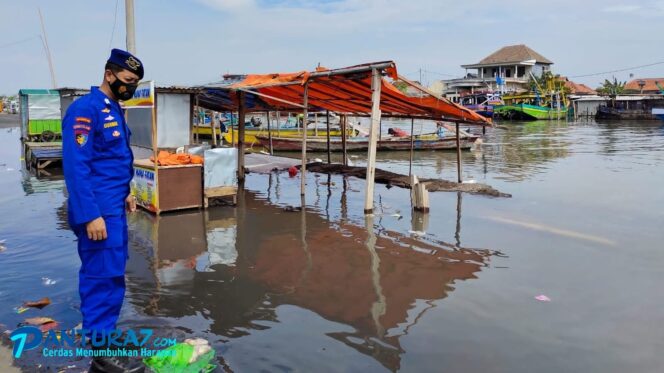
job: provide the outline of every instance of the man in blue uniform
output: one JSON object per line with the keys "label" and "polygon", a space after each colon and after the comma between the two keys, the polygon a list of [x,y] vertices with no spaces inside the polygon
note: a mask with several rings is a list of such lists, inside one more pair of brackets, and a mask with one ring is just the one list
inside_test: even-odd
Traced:
{"label": "man in blue uniform", "polygon": [[[91,88],[91,92],[75,101],[67,110],[62,127],[63,165],[68,195],[68,221],[78,240],[78,253],[81,260],[79,275],[79,290],[84,329],[101,334],[115,329],[125,294],[125,267],[128,256],[128,242],[126,212],[136,210],[135,198],[130,195],[130,184],[133,174],[133,157],[129,143],[130,132],[118,101],[131,99],[139,81],[143,77],[144,69],[140,60],[126,51],[113,49],[105,67],[104,76],[101,86]],[[140,372],[145,368],[127,360],[104,357],[93,359],[91,371],[110,372]]]}

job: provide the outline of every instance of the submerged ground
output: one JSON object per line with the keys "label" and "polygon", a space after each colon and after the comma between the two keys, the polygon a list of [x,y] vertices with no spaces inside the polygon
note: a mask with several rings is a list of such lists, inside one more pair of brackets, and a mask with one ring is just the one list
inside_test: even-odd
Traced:
{"label": "submerged ground", "polygon": [[[153,327],[165,336],[206,338],[216,348],[220,370],[245,371],[299,371],[548,372],[577,371],[592,372],[659,371],[664,362],[662,277],[664,273],[663,231],[664,215],[664,128],[660,122],[539,122],[506,124],[507,130],[491,129],[481,150],[463,153],[464,178],[486,183],[514,196],[506,199],[453,193],[432,193],[430,215],[411,214],[408,190],[376,186],[376,216],[365,218],[362,211],[364,181],[335,175],[308,175],[307,212],[300,212],[299,180],[286,174],[250,175],[237,208],[222,207],[154,217],[142,211],[131,215],[127,297],[122,314],[122,327]],[[0,235],[5,248],[0,254],[0,332],[14,328],[26,317],[49,316],[68,329],[80,323],[77,283],[78,260],[73,234],[67,229],[64,183],[58,174],[37,177],[21,168],[20,131],[14,118],[0,116]],[[413,171],[419,176],[455,179],[455,153],[417,152]],[[41,358],[32,352],[14,363],[25,369],[84,371],[87,362]],[[379,153],[379,167],[402,173],[408,173],[408,153]],[[54,303],[43,309],[16,314],[15,306],[47,295]],[[351,160],[361,166],[365,155],[359,154]],[[542,294],[551,299],[547,302],[534,299]]]}

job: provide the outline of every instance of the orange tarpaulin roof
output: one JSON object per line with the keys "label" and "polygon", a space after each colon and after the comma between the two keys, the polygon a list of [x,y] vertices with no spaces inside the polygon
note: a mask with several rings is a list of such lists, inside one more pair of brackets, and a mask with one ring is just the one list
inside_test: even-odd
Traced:
{"label": "orange tarpaulin roof", "polygon": [[[278,74],[254,74],[239,76],[217,85],[205,87],[205,92],[201,97],[200,105],[219,111],[238,111],[237,91],[245,91],[247,96],[255,94],[245,105],[247,112],[272,110],[297,111],[302,110],[305,83],[308,87],[308,100],[309,110],[328,110],[333,112],[366,115],[370,115],[372,103],[371,73],[374,68],[393,79],[399,79],[394,62],[387,61],[331,70],[320,67],[312,72],[303,71],[294,73]],[[383,77],[381,81],[380,109],[383,116],[392,117],[417,117],[438,120],[459,121],[487,125],[490,121],[471,110],[440,97],[435,97],[424,88],[408,81],[423,92],[422,97],[414,97],[406,95]]]}

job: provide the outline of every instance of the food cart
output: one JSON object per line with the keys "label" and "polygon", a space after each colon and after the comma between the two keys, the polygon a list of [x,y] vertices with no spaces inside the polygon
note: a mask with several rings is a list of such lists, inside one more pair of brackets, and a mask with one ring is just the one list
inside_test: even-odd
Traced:
{"label": "food cart", "polygon": [[156,214],[167,211],[202,207],[203,186],[202,181],[203,169],[201,164],[189,164],[162,166],[153,161],[157,159],[157,153],[161,150],[173,151],[178,148],[188,146],[191,138],[192,114],[192,97],[196,91],[184,88],[155,88],[154,80],[140,83],[132,99],[125,101],[123,105],[126,111],[128,125],[132,133],[131,145],[134,156],[134,177],[131,184],[132,194],[136,196],[138,205]]}

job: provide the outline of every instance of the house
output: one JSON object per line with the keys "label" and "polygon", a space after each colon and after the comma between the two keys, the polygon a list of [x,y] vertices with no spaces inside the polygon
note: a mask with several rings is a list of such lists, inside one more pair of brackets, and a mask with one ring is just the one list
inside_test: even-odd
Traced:
{"label": "house", "polygon": [[624,93],[652,94],[657,94],[664,93],[664,78],[641,78],[632,80],[626,83],[624,89]]}
{"label": "house", "polygon": [[524,44],[503,47],[476,63],[463,65],[461,67],[467,70],[463,78],[444,80],[432,85],[433,89],[456,101],[459,97],[477,92],[495,91],[506,92],[524,92],[530,90],[529,81],[531,76],[541,76],[543,72],[550,71],[553,62]]}
{"label": "house", "polygon": [[580,96],[597,95],[597,92],[588,86],[584,84],[574,82],[566,78],[563,78],[565,83],[564,82],[564,86],[569,90],[569,95]]}

